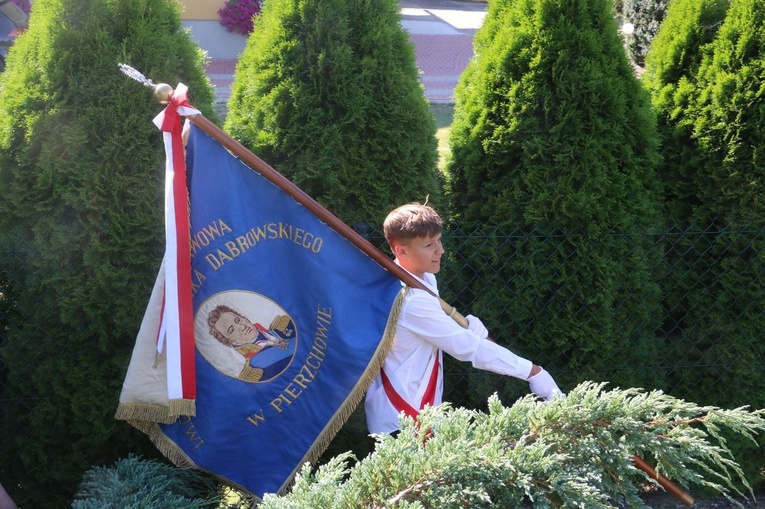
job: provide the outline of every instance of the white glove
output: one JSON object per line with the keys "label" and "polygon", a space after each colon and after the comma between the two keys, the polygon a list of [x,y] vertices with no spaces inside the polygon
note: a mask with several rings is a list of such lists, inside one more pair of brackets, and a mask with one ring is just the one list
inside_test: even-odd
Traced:
{"label": "white glove", "polygon": [[549,373],[541,367],[540,371],[535,375],[527,379],[529,383],[530,389],[534,394],[547,401],[551,400],[557,396],[561,396],[562,393]]}
{"label": "white glove", "polygon": [[486,339],[489,334],[487,329],[481,321],[476,317],[472,315],[467,315],[466,318],[468,322],[468,329],[482,339]]}

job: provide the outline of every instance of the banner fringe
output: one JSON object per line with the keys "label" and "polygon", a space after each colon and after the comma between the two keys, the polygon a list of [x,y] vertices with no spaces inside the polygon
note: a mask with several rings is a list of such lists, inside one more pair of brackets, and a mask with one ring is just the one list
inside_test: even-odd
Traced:
{"label": "banner fringe", "polygon": [[115,413],[116,420],[135,421],[145,421],[156,422],[166,424],[172,424],[181,416],[196,416],[195,400],[191,399],[178,399],[169,401],[167,405],[140,403],[132,403],[120,402]]}
{"label": "banner fringe", "polygon": [[144,423],[148,425],[146,429],[142,429],[149,437],[152,442],[162,454],[176,466],[182,468],[192,468],[204,471],[191,461],[187,455],[171,440],[166,437],[161,431],[160,427],[155,423]]}

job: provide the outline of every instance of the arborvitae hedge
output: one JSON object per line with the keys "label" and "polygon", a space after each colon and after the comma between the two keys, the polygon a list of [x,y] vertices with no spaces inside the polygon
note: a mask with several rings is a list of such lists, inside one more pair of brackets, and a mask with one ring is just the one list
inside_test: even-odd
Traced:
{"label": "arborvitae hedge", "polygon": [[765,142],[762,132],[765,101],[762,90],[762,78],[765,73],[765,33],[762,28],[765,18],[765,0],[732,0],[725,19],[715,39],[704,53],[696,81],[696,94],[688,109],[694,128],[693,136],[702,152],[703,166],[697,169],[702,178],[696,177],[696,190],[699,203],[694,209],[694,216],[701,219],[712,218],[733,222],[765,219],[765,164],[762,159]]}
{"label": "arborvitae hedge", "polygon": [[[660,321],[658,286],[649,269],[658,252],[642,237],[657,226],[659,189],[655,172],[657,161],[657,136],[648,98],[635,77],[625,54],[609,0],[516,0],[491,3],[485,24],[476,37],[476,56],[459,82],[452,135],[451,192],[462,226],[485,223],[500,225],[500,231],[492,231],[496,247],[481,254],[496,270],[475,275],[472,287],[478,298],[469,309],[488,319],[492,334],[518,352],[546,366],[565,388],[580,380],[608,380],[620,386],[661,387],[661,377],[652,370],[658,350],[653,333]],[[611,368],[616,365],[646,365],[644,375],[631,377]]]}
{"label": "arborvitae hedge", "polygon": [[[661,176],[666,183],[669,219],[680,227],[704,229],[707,233],[668,243],[667,254],[675,265],[684,264],[689,270],[669,273],[665,281],[668,311],[682,313],[684,319],[664,325],[673,334],[670,361],[677,366],[692,365],[707,368],[682,371],[679,380],[669,380],[675,394],[707,403],[728,407],[750,405],[756,408],[765,407],[765,375],[762,359],[765,354],[765,322],[759,312],[765,299],[765,279],[751,275],[765,273],[765,238],[755,236],[765,223],[765,167],[762,156],[765,144],[762,134],[764,102],[761,83],[765,68],[765,3],[761,0],[680,1],[670,4],[669,14],[649,53],[646,82],[652,93],[664,136],[665,163]],[[762,483],[763,448],[741,453],[749,477]],[[720,364],[728,362],[736,369],[720,369]]]}
{"label": "arborvitae hedge", "polygon": [[422,201],[430,194],[431,203],[438,203],[437,146],[434,121],[418,78],[413,49],[406,31],[401,27],[397,1],[393,0],[286,0],[266,3],[239,62],[225,125],[227,131],[345,222],[369,221],[379,223],[393,207],[412,200]]}
{"label": "arborvitae hedge", "polygon": [[14,298],[16,316],[1,325],[9,330],[0,352],[15,399],[4,402],[0,424],[0,473],[3,483],[20,507],[67,507],[84,472],[93,465],[109,463],[131,451],[154,452],[148,441],[113,417],[129,357],[163,252],[163,222],[164,158],[161,134],[150,120],[162,109],[146,88],[127,78],[117,67],[120,62],[135,66],[156,82],[185,83],[191,88],[190,101],[212,116],[213,92],[203,70],[202,54],[181,26],[179,4],[172,0],[35,0],[28,31],[14,43],[0,86],[0,251],[18,250],[13,258],[2,260]]}
{"label": "arborvitae hedge", "polygon": [[[765,223],[765,166],[760,155],[765,148],[761,110],[765,107],[759,80],[765,70],[765,36],[760,28],[765,19],[765,2],[749,0],[700,2],[687,1],[674,3],[649,55],[646,82],[652,92],[663,130],[666,134],[666,164],[662,175],[668,191],[669,219],[681,225],[691,224],[707,229],[708,234],[671,248],[668,255],[684,259],[689,271],[685,274],[670,274],[668,307],[688,312],[685,320],[674,327],[683,348],[678,349],[678,363],[688,356],[709,365],[711,371],[722,358],[737,358],[737,369],[711,377],[702,372],[686,377],[678,389],[690,395],[703,394],[714,405],[765,405],[765,379],[762,375],[762,363],[754,360],[762,355],[764,324],[749,310],[765,301],[765,282],[749,277],[754,267],[765,267],[764,239],[753,239],[744,232]],[[740,316],[752,316],[751,320],[741,321]]]}
{"label": "arborvitae hedge", "polygon": [[729,0],[678,0],[673,2],[646,58],[646,67],[643,81],[651,96],[652,103],[657,114],[657,123],[661,139],[662,162],[658,174],[663,183],[668,217],[673,220],[690,217],[699,200],[695,188],[698,167],[701,163],[701,155],[693,138],[694,122],[688,109],[698,94],[695,83],[701,61],[710,49],[709,44],[714,40],[723,21],[729,4]]}

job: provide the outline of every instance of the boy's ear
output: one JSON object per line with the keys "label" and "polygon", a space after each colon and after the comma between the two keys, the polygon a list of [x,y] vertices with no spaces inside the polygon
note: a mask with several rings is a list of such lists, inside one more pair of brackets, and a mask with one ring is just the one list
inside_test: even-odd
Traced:
{"label": "boy's ear", "polygon": [[405,246],[399,243],[396,243],[391,246],[391,248],[396,258],[402,258],[406,253]]}

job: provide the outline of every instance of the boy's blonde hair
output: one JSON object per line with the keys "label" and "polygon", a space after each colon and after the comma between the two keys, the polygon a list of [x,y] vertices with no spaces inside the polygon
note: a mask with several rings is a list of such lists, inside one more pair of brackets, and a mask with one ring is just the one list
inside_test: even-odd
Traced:
{"label": "boy's blonde hair", "polygon": [[414,202],[399,207],[390,212],[386,218],[383,225],[385,238],[389,245],[400,244],[406,244],[408,240],[419,237],[431,237],[442,232],[442,220],[435,210],[429,206]]}

